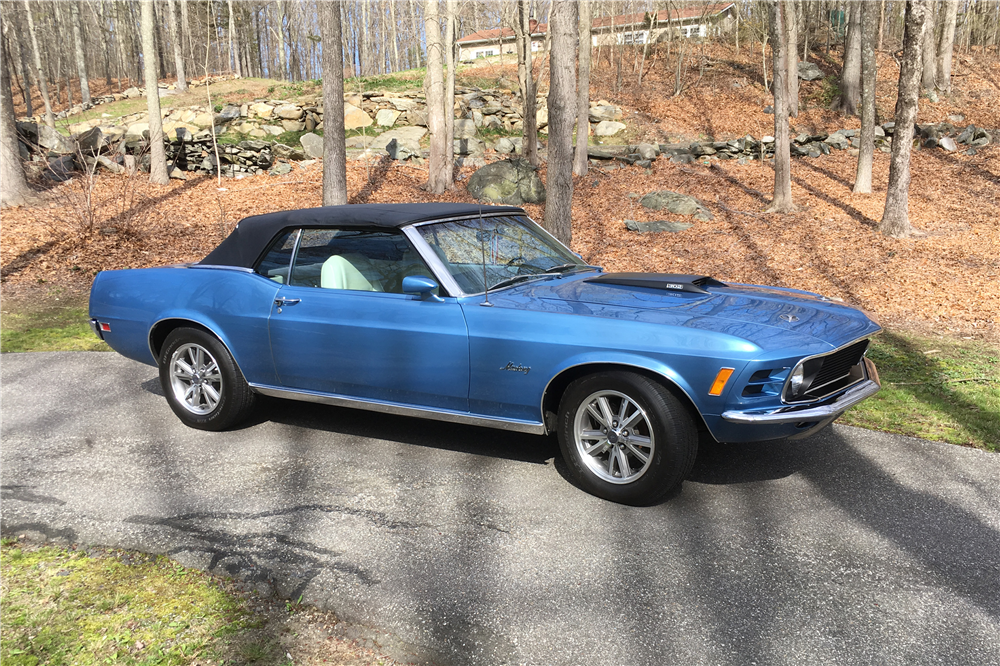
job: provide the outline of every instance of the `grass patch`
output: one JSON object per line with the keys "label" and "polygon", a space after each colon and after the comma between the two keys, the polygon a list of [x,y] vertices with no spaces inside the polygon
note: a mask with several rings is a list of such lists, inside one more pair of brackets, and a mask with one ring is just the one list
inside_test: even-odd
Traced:
{"label": "grass patch", "polygon": [[5,634],[0,648],[0,661],[9,666],[121,664],[287,663],[278,643],[260,630],[264,619],[251,610],[246,596],[236,592],[230,584],[206,573],[181,567],[164,557],[130,552],[112,551],[96,557],[58,547],[26,548],[7,538],[0,547],[0,569],[5,587],[1,603]]}
{"label": "grass patch", "polygon": [[840,418],[841,423],[1000,452],[1000,348],[984,342],[923,337],[896,332],[886,332],[874,339],[869,355],[878,367],[883,389],[874,397],[851,409]]}
{"label": "grass patch", "polygon": [[0,326],[0,352],[63,351],[111,351],[106,343],[97,338],[90,328],[87,308],[75,306],[67,307],[51,307],[39,310],[4,311]]}

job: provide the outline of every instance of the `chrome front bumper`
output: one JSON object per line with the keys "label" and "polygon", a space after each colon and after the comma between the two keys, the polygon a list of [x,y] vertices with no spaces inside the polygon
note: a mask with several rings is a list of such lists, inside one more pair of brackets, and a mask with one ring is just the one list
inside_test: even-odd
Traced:
{"label": "chrome front bumper", "polygon": [[[742,424],[765,424],[806,423],[821,422],[825,425],[839,416],[850,407],[876,394],[881,386],[875,365],[865,357],[863,361],[866,379],[853,386],[831,403],[811,408],[799,409],[784,407],[764,412],[726,411],[721,416],[726,421]],[[808,431],[812,432],[817,428],[813,428]]]}

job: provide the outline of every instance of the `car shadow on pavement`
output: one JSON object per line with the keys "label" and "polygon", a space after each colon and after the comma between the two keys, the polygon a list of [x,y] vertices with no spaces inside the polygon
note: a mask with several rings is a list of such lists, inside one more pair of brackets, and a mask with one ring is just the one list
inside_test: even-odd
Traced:
{"label": "car shadow on pavement", "polygon": [[544,465],[559,453],[555,438],[453,423],[386,414],[357,409],[351,409],[268,398],[260,416],[261,420],[292,426],[324,431],[348,436],[387,440],[424,447]]}

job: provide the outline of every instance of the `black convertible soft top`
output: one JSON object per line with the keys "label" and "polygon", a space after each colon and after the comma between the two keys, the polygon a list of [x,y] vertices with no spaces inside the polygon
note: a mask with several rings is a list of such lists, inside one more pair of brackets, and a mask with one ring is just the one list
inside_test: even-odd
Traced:
{"label": "black convertible soft top", "polygon": [[413,223],[440,219],[502,214],[525,215],[524,209],[508,206],[484,206],[462,203],[413,203],[409,204],[366,204],[335,206],[283,211],[244,218],[221,244],[199,263],[206,265],[215,265],[251,267],[278,233],[287,228],[337,226],[398,228]]}

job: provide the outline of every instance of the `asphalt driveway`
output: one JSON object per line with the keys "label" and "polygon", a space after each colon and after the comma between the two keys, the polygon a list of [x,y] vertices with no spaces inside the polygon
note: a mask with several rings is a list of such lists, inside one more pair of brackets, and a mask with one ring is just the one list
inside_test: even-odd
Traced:
{"label": "asphalt driveway", "polygon": [[204,433],[182,427],[161,397],[155,369],[106,353],[35,353],[2,356],[2,532],[166,553],[185,564],[226,572],[258,587],[323,607],[379,633],[384,648],[398,658],[445,664],[730,664],[1000,664],[1000,455],[838,426],[802,442],[702,447],[694,473],[679,495],[651,509],[617,506],[584,494],[567,482],[553,439],[289,402],[268,402],[252,424],[229,433]]}

